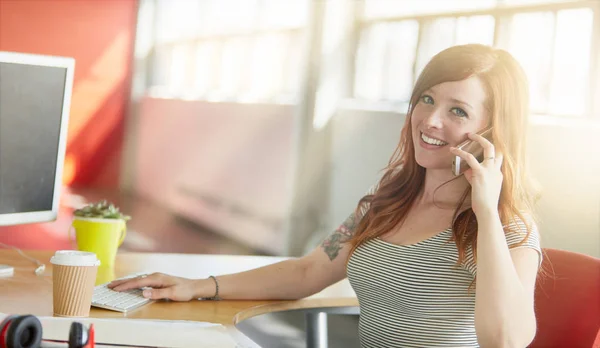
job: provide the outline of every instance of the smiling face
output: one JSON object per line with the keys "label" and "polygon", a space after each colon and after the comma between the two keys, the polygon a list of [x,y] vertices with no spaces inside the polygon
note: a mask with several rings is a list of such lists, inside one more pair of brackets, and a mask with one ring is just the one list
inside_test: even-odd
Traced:
{"label": "smiling face", "polygon": [[483,85],[478,77],[471,77],[464,80],[441,83],[430,88],[421,95],[413,110],[411,122],[413,143],[415,150],[415,158],[418,164],[427,169],[451,169],[453,155],[449,151],[450,146],[456,146],[466,140],[468,133],[475,133],[486,127],[490,120],[489,112],[485,106],[487,96]]}

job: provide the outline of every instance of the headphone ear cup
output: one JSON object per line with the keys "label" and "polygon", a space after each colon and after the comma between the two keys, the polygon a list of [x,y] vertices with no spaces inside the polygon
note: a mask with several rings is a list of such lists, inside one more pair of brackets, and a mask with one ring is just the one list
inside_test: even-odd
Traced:
{"label": "headphone ear cup", "polygon": [[88,338],[87,334],[84,330],[84,325],[78,322],[72,322],[69,333],[69,348],[80,348],[84,347],[87,342]]}
{"label": "headphone ear cup", "polygon": [[42,338],[42,326],[38,318],[32,315],[23,315],[25,316],[20,316],[12,320],[8,329],[6,339],[6,348],[39,348]]}
{"label": "headphone ear cup", "polygon": [[4,348],[6,346],[7,336],[7,332],[9,328],[12,321],[18,317],[18,315],[7,315],[0,323],[0,347]]}
{"label": "headphone ear cup", "polygon": [[15,315],[13,314],[5,317],[0,324],[0,333],[2,333],[6,326],[10,324],[10,322],[19,317],[19,315]]}

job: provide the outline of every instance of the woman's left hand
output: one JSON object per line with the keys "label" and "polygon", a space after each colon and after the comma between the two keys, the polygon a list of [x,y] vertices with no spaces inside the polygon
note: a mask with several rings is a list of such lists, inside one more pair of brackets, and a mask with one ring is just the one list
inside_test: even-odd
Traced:
{"label": "woman's left hand", "polygon": [[488,211],[497,212],[499,198],[502,186],[503,176],[501,170],[503,158],[502,153],[496,153],[494,145],[487,139],[477,134],[468,134],[469,138],[480,143],[484,151],[484,158],[481,164],[472,154],[454,147],[450,147],[450,152],[460,157],[466,161],[470,167],[464,174],[465,177],[472,187],[471,200],[471,205],[473,210],[476,215]]}

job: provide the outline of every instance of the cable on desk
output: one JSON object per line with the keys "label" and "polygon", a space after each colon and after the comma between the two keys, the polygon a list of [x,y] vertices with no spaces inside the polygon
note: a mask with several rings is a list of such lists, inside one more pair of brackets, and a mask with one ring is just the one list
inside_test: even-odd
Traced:
{"label": "cable on desk", "polygon": [[45,270],[45,264],[34,258],[27,255],[20,249],[16,247],[3,243],[0,242],[0,245],[7,249],[11,249],[15,250],[23,257],[35,263],[37,267],[36,268],[34,272],[38,276],[43,274]]}

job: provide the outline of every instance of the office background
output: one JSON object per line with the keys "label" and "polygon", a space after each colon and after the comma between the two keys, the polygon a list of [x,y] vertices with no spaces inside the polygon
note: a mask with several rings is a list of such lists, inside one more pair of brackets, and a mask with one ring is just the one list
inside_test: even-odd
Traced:
{"label": "office background", "polygon": [[600,131],[600,1],[590,0],[366,0],[362,1],[342,0],[0,0],[0,50],[69,56],[77,60],[68,141],[61,212],[56,222],[0,228],[0,242],[31,249],[56,249],[70,246],[68,232],[73,210],[87,200],[109,198],[133,216],[124,249],[171,252],[300,255],[316,245],[350,213],[363,193],[375,182],[397,144],[411,87],[426,62],[436,53],[450,45],[475,42],[495,45],[511,51],[527,71],[531,86],[531,125],[528,140],[532,174],[543,188],[538,211],[543,245],[600,257],[600,147],[595,139]]}

